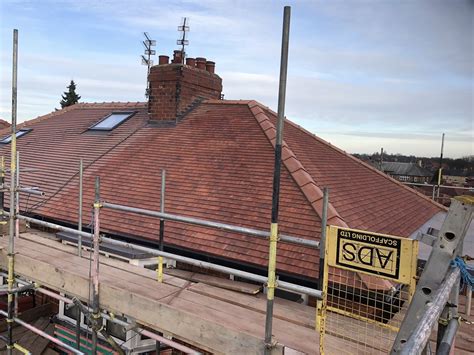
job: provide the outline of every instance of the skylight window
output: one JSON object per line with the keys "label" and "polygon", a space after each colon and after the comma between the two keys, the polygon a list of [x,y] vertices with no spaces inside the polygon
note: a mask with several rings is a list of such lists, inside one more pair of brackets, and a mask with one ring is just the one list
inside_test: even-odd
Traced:
{"label": "skylight window", "polygon": [[132,116],[136,112],[112,112],[112,113],[105,117],[100,121],[89,128],[91,130],[95,130],[108,131],[112,130],[118,126],[123,123]]}
{"label": "skylight window", "polygon": [[[21,129],[16,132],[16,137],[17,139],[21,137],[31,131],[31,129]],[[10,135],[6,136],[0,140],[0,144],[7,144],[11,143],[12,137],[11,133]]]}

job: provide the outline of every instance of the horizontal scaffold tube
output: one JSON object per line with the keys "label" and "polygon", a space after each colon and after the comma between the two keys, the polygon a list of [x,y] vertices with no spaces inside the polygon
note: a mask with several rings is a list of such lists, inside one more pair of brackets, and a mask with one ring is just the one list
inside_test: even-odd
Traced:
{"label": "horizontal scaffold tube", "polygon": [[[113,239],[112,238],[102,237],[101,240],[108,243],[146,252],[156,256],[160,256],[187,264],[225,273],[264,284],[268,281],[266,277],[235,269],[215,264],[161,251],[155,249]],[[80,232],[75,229],[21,215],[17,215],[18,219],[27,221],[32,223],[50,228],[81,235],[85,237],[92,238],[92,234],[85,232]],[[321,291],[283,281],[278,281],[277,288],[298,293],[305,294],[321,299],[323,295]]]}
{"label": "horizontal scaffold tube", "polygon": [[[84,355],[84,353],[62,342],[58,339],[33,326],[16,317],[13,317],[13,320],[20,325],[26,328],[34,333],[39,335],[44,338],[49,340],[54,343],[66,349],[67,350],[79,355]],[[7,312],[0,310],[0,315],[2,315],[6,317],[8,316]]]}
{"label": "horizontal scaffold tube", "polygon": [[[115,210],[139,214],[162,219],[202,226],[253,236],[267,239],[270,235],[270,232],[243,227],[195,218],[182,216],[154,211],[138,208],[103,202],[103,207]],[[310,240],[303,238],[279,234],[279,239],[284,242],[301,245],[318,249],[319,247],[319,242]]]}
{"label": "horizontal scaffold tube", "polygon": [[[43,226],[49,228],[58,230],[71,233],[76,235],[80,235],[84,237],[92,238],[94,236],[90,233],[84,232],[83,231],[79,231],[76,229],[71,228],[56,224],[25,216],[21,215],[17,215],[17,219]],[[4,212],[5,215],[9,215],[9,212]]]}
{"label": "horizontal scaffold tube", "polygon": [[[249,280],[255,281],[263,284],[267,282],[267,277],[258,275],[243,271],[215,264],[169,253],[121,241],[105,237],[101,239],[108,243],[124,247],[131,248],[155,255],[178,261],[190,265],[196,266],[205,269],[222,272],[226,274],[237,276]],[[283,281],[278,281],[277,284],[278,288],[298,293],[305,294],[321,299],[323,295],[321,291]]]}

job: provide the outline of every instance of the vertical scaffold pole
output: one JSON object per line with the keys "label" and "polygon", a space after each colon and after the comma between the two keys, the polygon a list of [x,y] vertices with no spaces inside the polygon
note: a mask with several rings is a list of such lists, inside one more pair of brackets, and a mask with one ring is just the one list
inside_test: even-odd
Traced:
{"label": "vertical scaffold pole", "polygon": [[273,316],[274,296],[276,285],[276,262],[277,252],[278,230],[279,199],[280,185],[281,162],[285,105],[286,89],[288,58],[289,36],[291,10],[291,6],[285,6],[284,11],[280,72],[278,106],[278,116],[275,149],[275,155],[273,181],[272,204],[271,224],[269,246],[268,276],[267,283],[267,300],[265,330],[265,354],[270,354],[274,346],[272,338],[272,324]]}
{"label": "vertical scaffold pole", "polygon": [[[160,209],[160,213],[164,213],[165,209],[165,199],[166,177],[166,170],[162,168],[161,183]],[[162,251],[164,250],[164,233],[165,223],[163,219],[160,219],[160,223],[159,246],[159,250]],[[163,257],[159,255],[158,260],[158,271],[157,269],[158,277],[158,282],[163,282]],[[156,341],[156,354],[159,355],[161,351],[161,345],[160,341]]]}
{"label": "vertical scaffold pole", "polygon": [[319,272],[318,285],[318,289],[321,290],[324,282],[325,248],[327,233],[327,214],[329,198],[329,189],[325,187],[323,190],[323,205],[321,221],[321,233],[319,253],[320,253]]}
{"label": "vertical scaffold pole", "polygon": [[1,222],[3,222],[4,212],[4,201],[5,193],[4,195],[5,181],[5,175],[6,177],[5,168],[5,160],[4,156],[1,156],[0,165],[0,186],[2,190],[2,192],[0,192],[0,209],[1,218],[2,218]]}
{"label": "vertical scaffold pole", "polygon": [[[78,212],[78,231],[80,232],[82,231],[82,227],[83,205],[83,160],[81,157],[79,165],[79,181]],[[82,258],[82,237],[79,233],[78,236],[78,256]]]}
{"label": "vertical scaffold pole", "polygon": [[[15,195],[15,212],[16,216],[20,213],[20,209],[19,192],[18,190],[20,186],[20,159],[19,152],[20,151],[16,150],[16,168],[17,166],[16,172]],[[19,238],[20,236],[20,221],[17,217],[15,220],[15,238]],[[16,292],[13,297],[14,297],[14,316],[17,317],[18,315],[18,295]],[[13,286],[13,287],[17,287],[18,286],[16,282],[15,282]]]}
{"label": "vertical scaffold pole", "polygon": [[16,228],[16,191],[15,187],[16,179],[16,132],[17,110],[17,92],[18,48],[18,29],[13,29],[13,63],[12,86],[12,113],[11,136],[11,153],[10,190],[10,208],[9,231],[8,258],[8,296],[7,337],[8,341],[7,348],[7,354],[12,355],[14,345],[13,338],[13,314],[14,310],[13,287],[15,281],[14,272],[14,241]]}
{"label": "vertical scaffold pole", "polygon": [[100,178],[96,176],[95,185],[94,219],[93,251],[92,284],[93,282],[93,299],[92,306],[94,323],[92,327],[92,353],[96,354],[97,350],[98,332],[98,325],[101,317],[99,304],[99,259],[100,225],[100,209],[102,205],[100,201]]}
{"label": "vertical scaffold pole", "polygon": [[[83,203],[83,160],[81,157],[79,165],[79,185],[78,208],[78,231],[81,232],[82,230]],[[76,327],[76,346],[80,351],[81,346],[80,342],[81,338],[81,317],[82,313],[80,308],[77,306]],[[78,256],[82,258],[82,235],[78,234]]]}
{"label": "vertical scaffold pole", "polygon": [[[19,200],[19,193],[18,189],[20,186],[20,172],[21,174],[20,167],[20,154],[18,150],[16,150],[16,165],[17,169],[16,171],[16,175],[15,204],[16,204],[15,209],[16,214],[18,215],[20,211]],[[19,238],[20,234],[19,219],[16,219],[15,228],[15,236]]]}
{"label": "vertical scaffold pole", "polygon": [[[165,196],[166,172],[163,168],[161,178],[161,185],[160,208],[160,212],[164,214],[165,204]],[[164,234],[165,223],[163,219],[160,219],[159,242],[159,250],[163,252]],[[159,282],[163,282],[163,257],[159,256],[158,258],[158,262],[157,277]]]}
{"label": "vertical scaffold pole", "polygon": [[322,300],[318,300],[316,306],[316,329],[320,334],[320,353],[324,355],[324,343],[325,323],[327,283],[327,271],[325,265],[327,229],[327,214],[329,199],[329,188],[323,188],[323,204],[321,220],[321,235],[319,253],[320,253],[319,262],[319,266],[318,289],[324,291],[324,297]]}

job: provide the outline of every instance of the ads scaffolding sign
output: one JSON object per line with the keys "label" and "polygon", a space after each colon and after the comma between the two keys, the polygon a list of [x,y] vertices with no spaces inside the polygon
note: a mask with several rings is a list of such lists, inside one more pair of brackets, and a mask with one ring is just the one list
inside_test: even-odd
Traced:
{"label": "ads scaffolding sign", "polygon": [[320,334],[320,350],[322,354],[343,353],[388,353],[399,329],[401,320],[415,290],[415,283],[418,247],[416,240],[352,229],[330,226],[327,231],[324,265],[323,299],[318,306],[318,319],[317,323]]}
{"label": "ads scaffolding sign", "polygon": [[335,264],[341,267],[346,267],[353,270],[364,271],[368,273],[387,277],[388,278],[399,279],[401,241],[397,238],[389,236],[381,236],[364,232],[338,228],[337,231],[337,244]]}

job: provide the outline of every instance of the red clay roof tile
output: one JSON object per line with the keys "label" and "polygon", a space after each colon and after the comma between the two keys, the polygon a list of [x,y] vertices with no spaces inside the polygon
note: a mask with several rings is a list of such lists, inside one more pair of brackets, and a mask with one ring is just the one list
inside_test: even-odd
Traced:
{"label": "red clay roof tile", "polygon": [[[274,144],[275,114],[255,101],[241,100],[230,101],[208,100],[194,109],[175,127],[149,127],[145,103],[108,103],[80,104],[23,123],[34,130],[18,140],[22,166],[37,170],[22,172],[22,184],[38,186],[48,194],[44,202],[34,196],[22,201],[21,209],[69,223],[77,222],[78,160],[82,156],[86,167],[84,178],[84,211],[89,210],[93,200],[94,176],[101,176],[101,196],[107,201],[159,211],[161,168],[167,170],[166,212],[268,230],[270,222]],[[287,121],[282,154],[284,165],[281,176],[280,232],[317,240],[321,229],[322,187],[330,187],[329,223],[353,227],[370,226],[372,231],[406,235],[421,225],[441,208],[293,124]],[[210,255],[221,256],[244,263],[266,266],[268,241],[247,236],[172,222],[166,222],[165,244]],[[156,240],[160,221],[152,218],[104,210],[101,227],[105,232]],[[319,251],[279,242],[277,259],[279,271],[313,278],[317,276]],[[111,132],[90,132],[86,129],[113,110],[134,108],[138,113]],[[363,284],[352,273],[346,273],[352,283]],[[84,215],[83,225],[90,223],[90,216]],[[7,156],[9,145],[0,147]]]}

